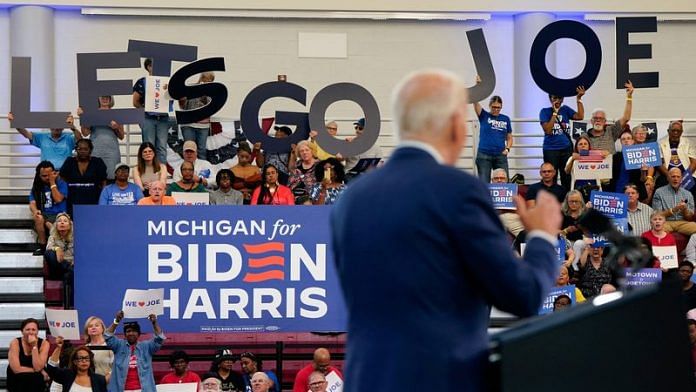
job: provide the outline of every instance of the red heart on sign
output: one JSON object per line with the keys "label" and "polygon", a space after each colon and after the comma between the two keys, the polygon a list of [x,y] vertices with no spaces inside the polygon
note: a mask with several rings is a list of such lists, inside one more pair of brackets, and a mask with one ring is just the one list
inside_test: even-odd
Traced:
{"label": "red heart on sign", "polygon": [[55,324],[56,327],[60,327],[60,322],[58,321],[56,321]]}
{"label": "red heart on sign", "polygon": [[160,94],[159,92],[155,92],[155,98],[159,98]]}
{"label": "red heart on sign", "polygon": [[591,170],[592,169],[595,169],[597,167],[594,165],[590,165]]}
{"label": "red heart on sign", "polygon": [[138,302],[138,304],[141,308],[142,307],[146,304],[145,303],[143,300],[142,302]]}

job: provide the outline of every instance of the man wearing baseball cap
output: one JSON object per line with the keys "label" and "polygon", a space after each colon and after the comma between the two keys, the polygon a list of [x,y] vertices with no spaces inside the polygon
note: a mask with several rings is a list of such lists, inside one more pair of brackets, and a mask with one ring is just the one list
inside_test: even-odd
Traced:
{"label": "man wearing baseball cap", "polygon": [[[278,174],[278,182],[283,185],[287,185],[289,178],[289,163],[291,159],[295,159],[294,154],[294,144],[288,152],[270,152],[264,151],[263,154],[258,157],[256,162],[259,167],[263,167],[267,164],[272,164],[277,168]],[[274,126],[275,132],[275,138],[288,138],[292,133],[292,129],[287,126]]]}
{"label": "man wearing baseball cap", "polygon": [[[196,142],[190,140],[183,143],[183,159],[193,164],[194,168],[194,176],[198,178],[199,182],[209,189],[214,189],[216,185],[215,179],[216,173],[212,165],[207,161],[202,159],[198,159],[197,154],[197,147]],[[180,164],[174,169],[173,180],[175,183],[182,179],[181,175]]]}
{"label": "man wearing baseball cap", "polygon": [[144,196],[140,187],[133,183],[128,181],[130,168],[128,164],[122,162],[115,165],[115,182],[107,186],[102,190],[99,201],[99,205],[136,205]]}
{"label": "man wearing baseball cap", "polygon": [[[369,150],[360,154],[355,156],[347,157],[345,163],[345,167],[346,173],[353,169],[360,159],[369,158],[382,158],[382,152],[377,142],[371,146]],[[352,142],[356,138],[361,136],[365,127],[365,118],[361,118],[353,123],[355,131],[355,136],[347,138],[346,141]]]}

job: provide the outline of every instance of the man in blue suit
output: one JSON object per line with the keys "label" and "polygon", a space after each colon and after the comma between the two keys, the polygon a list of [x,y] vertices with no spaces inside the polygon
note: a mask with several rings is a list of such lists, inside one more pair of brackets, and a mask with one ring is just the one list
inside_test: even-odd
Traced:
{"label": "man in blue suit", "polygon": [[517,211],[528,233],[524,260],[514,255],[491,203],[486,185],[474,177],[455,168],[466,138],[467,89],[456,75],[442,71],[425,71],[408,76],[394,92],[393,113],[401,142],[385,166],[350,185],[332,211],[333,245],[340,278],[349,314],[345,392],[384,391],[480,391],[485,389],[484,373],[487,359],[489,305],[522,317],[536,314],[546,293],[553,286],[558,268],[554,247],[562,218],[558,201],[547,192],[540,192],[536,207],[530,209],[518,198]]}

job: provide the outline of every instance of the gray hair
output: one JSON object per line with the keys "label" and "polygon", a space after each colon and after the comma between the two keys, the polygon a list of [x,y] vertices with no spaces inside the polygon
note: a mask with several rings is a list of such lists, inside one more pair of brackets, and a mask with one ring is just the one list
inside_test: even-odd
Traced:
{"label": "gray hair", "polygon": [[581,214],[585,211],[585,203],[583,195],[579,190],[570,190],[566,195],[563,202],[561,209],[563,214],[567,215],[569,211],[569,207],[568,202],[569,197],[575,195],[579,195],[581,199],[580,215]]}
{"label": "gray hair", "polygon": [[503,176],[504,174],[507,181],[507,172],[502,168],[497,168],[491,171],[491,177],[495,177],[495,175],[502,172]]}
{"label": "gray hair", "polygon": [[605,114],[606,117],[606,111],[602,108],[596,108],[591,112],[591,116],[594,117],[597,113],[601,112]]}
{"label": "gray hair", "polygon": [[[397,84],[392,94],[392,106],[394,122],[400,139],[416,136],[438,136],[443,130],[450,118],[461,106],[466,105],[466,87],[459,76],[449,71],[434,69],[430,69],[409,74]],[[426,88],[433,83],[433,89]]]}

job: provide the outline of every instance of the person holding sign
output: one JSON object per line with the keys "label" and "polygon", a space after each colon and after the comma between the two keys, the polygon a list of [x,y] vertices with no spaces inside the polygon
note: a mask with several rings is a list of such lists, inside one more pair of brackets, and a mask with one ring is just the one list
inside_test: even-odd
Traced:
{"label": "person holding sign", "polygon": [[[41,161],[50,161],[54,166],[59,171],[65,160],[70,157],[75,146],[75,142],[83,137],[80,131],[74,124],[74,118],[70,114],[66,119],[66,124],[73,133],[63,132],[64,128],[51,128],[50,132],[31,132],[24,128],[16,128],[18,132],[28,140],[30,144],[40,149],[41,153]],[[11,124],[14,120],[14,116],[11,112],[6,116]]]}
{"label": "person holding sign", "polygon": [[674,167],[668,171],[669,179],[669,184],[661,187],[656,190],[653,198],[652,206],[654,210],[662,213],[666,218],[665,231],[675,231],[685,235],[691,235],[696,233],[696,222],[693,222],[694,216],[694,199],[691,193],[682,187],[682,169]]}
{"label": "person holding sign", "polygon": [[[560,271],[556,281],[556,287],[562,287],[570,285],[570,280],[569,267],[565,265],[560,266]],[[585,302],[586,300],[581,291],[576,286],[574,289],[576,302],[579,303]]]}
{"label": "person holding sign", "polygon": [[[581,135],[575,142],[573,154],[568,159],[565,166],[565,173],[571,176],[571,188],[579,190],[583,193],[585,199],[589,199],[589,196],[592,190],[600,189],[599,179],[576,179],[576,173],[577,171],[575,163],[582,160],[581,156],[588,156],[592,150],[589,138],[585,135]],[[602,159],[606,158],[609,153],[605,150],[599,150],[599,153]]]}
{"label": "person holding sign", "polygon": [[[199,159],[206,160],[207,140],[211,130],[210,118],[206,118],[194,123],[186,124],[179,124],[184,141],[194,141],[197,146],[197,155]],[[178,100],[179,106],[182,110],[188,111],[200,108],[210,103],[211,99],[207,96],[195,98],[189,99],[187,97],[183,97]],[[200,74],[197,85],[214,82],[215,78],[214,72],[204,72]]]}
{"label": "person holding sign", "polygon": [[[143,121],[140,125],[142,133],[142,140],[149,142],[156,146],[156,152],[160,162],[166,165],[167,159],[167,144],[169,128],[169,117],[168,113],[144,112],[144,116]],[[146,77],[139,78],[133,87],[132,103],[135,108],[145,108],[145,89]],[[145,60],[143,65],[149,76],[152,76],[153,70],[152,59],[149,58]]]}
{"label": "person holding sign", "polygon": [[54,381],[62,385],[65,392],[71,392],[75,391],[84,392],[90,391],[95,392],[107,392],[107,381],[103,375],[95,373],[94,368],[94,355],[90,349],[86,346],[81,346],[75,349],[70,356],[69,362],[67,368],[59,368],[58,365],[64,341],[59,335],[56,339],[56,348],[49,359],[48,365],[46,369],[48,373]]}
{"label": "person holding sign", "polygon": [[[646,187],[648,167],[644,165],[640,168],[636,169],[626,169],[626,164],[623,152],[615,152],[612,157],[612,178],[608,184],[607,191],[612,192],[619,193],[623,192],[625,186],[630,183],[635,184],[637,190],[639,195],[639,200],[646,202],[652,194],[649,194]],[[620,134],[621,145],[625,147],[634,145],[633,132],[626,130]]]}
{"label": "person holding sign", "polygon": [[[545,162],[551,163],[556,171],[560,171],[561,184],[566,190],[570,190],[570,175],[563,170],[565,164],[572,154],[572,149],[573,145],[571,135],[572,130],[570,126],[570,120],[582,120],[584,117],[584,107],[582,101],[582,97],[585,93],[585,88],[579,85],[576,89],[577,112],[563,104],[564,97],[549,94],[549,99],[551,103],[551,107],[544,108],[540,111],[539,118],[544,134],[543,149],[543,158]],[[556,181],[555,172],[553,181]]]}
{"label": "person holding sign", "polygon": [[318,164],[315,168],[315,175],[317,182],[312,187],[310,191],[310,199],[314,205],[331,205],[335,203],[341,194],[346,188],[344,183],[345,177],[344,166],[337,158],[328,158]]}
{"label": "person holding sign", "polygon": [[[114,171],[115,167],[121,160],[119,141],[125,138],[124,126],[111,119],[110,125],[87,126],[82,124],[82,135],[87,138],[89,135],[94,147],[93,155],[103,160],[106,165],[108,178],[110,180],[114,180]],[[98,110],[110,110],[114,105],[113,96],[100,96]],[[78,108],[77,113],[80,117],[83,113],[82,108]]]}
{"label": "person holding sign", "polygon": [[603,109],[597,108],[592,111],[591,120],[592,128],[587,132],[592,148],[606,151],[610,154],[614,154],[616,150],[615,142],[620,136],[625,126],[630,120],[632,112],[632,96],[634,88],[630,80],[624,84],[626,91],[626,100],[623,115],[614,124],[607,124],[606,114]]}
{"label": "person holding sign", "polygon": [[[508,161],[507,157],[513,144],[513,138],[510,118],[501,112],[503,106],[502,97],[495,95],[490,98],[489,103],[490,112],[486,111],[477,101],[473,103],[475,111],[479,121],[479,141],[475,160],[478,177],[486,183],[490,183],[491,169],[503,168],[508,176]],[[477,85],[482,82],[478,74],[476,80]]]}
{"label": "person holding sign", "polygon": [[43,374],[42,373],[47,360],[50,347],[49,342],[43,339],[38,337],[39,325],[37,319],[29,318],[22,321],[20,329],[22,336],[11,340],[7,356],[8,356],[9,367],[7,365],[7,388],[8,392],[16,392],[43,391],[46,386]]}
{"label": "person holding sign", "polygon": [[148,316],[153,328],[154,338],[144,341],[139,341],[141,331],[138,322],[128,322],[123,325],[125,340],[115,337],[115,331],[125,315],[121,309],[116,315],[112,323],[105,332],[107,346],[114,352],[114,363],[112,375],[108,387],[109,392],[133,391],[150,392],[156,392],[152,364],[152,356],[159,350],[166,339],[157,321],[156,315],[152,314]]}
{"label": "person holding sign", "polygon": [[696,169],[696,147],[691,144],[688,138],[682,138],[683,130],[683,122],[680,120],[669,122],[668,136],[664,137],[658,141],[660,147],[663,165],[657,167],[658,171],[666,181],[660,180],[660,184],[670,183],[668,171],[673,168],[678,168],[683,174],[687,172],[693,174]]}
{"label": "person holding sign", "polygon": [[[646,143],[648,134],[648,130],[646,126],[641,124],[632,129],[634,144],[638,145]],[[648,167],[645,178],[645,183],[646,189],[649,195],[652,195],[655,188],[655,182],[654,178],[655,172],[655,167]]]}

